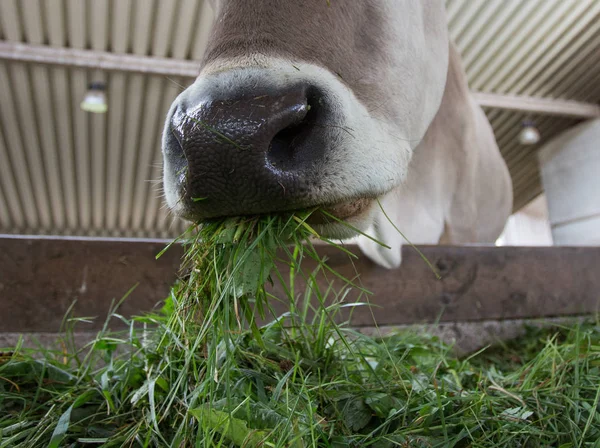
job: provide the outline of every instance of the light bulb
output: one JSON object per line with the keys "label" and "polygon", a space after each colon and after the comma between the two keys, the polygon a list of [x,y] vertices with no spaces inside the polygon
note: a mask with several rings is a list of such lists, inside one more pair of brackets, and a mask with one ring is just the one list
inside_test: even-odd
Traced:
{"label": "light bulb", "polygon": [[94,82],[89,85],[88,90],[85,95],[84,99],[80,105],[81,109],[88,112],[97,113],[106,113],[108,109],[107,99],[105,91],[105,87],[104,83],[98,82]]}
{"label": "light bulb", "polygon": [[519,142],[523,145],[534,145],[540,141],[541,137],[539,130],[536,128],[532,122],[524,122],[522,129],[519,134]]}

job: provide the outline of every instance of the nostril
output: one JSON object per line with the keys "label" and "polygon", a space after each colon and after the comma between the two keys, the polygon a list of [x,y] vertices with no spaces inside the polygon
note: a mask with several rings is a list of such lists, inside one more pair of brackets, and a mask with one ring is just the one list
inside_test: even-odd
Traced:
{"label": "nostril", "polygon": [[180,150],[183,155],[183,144],[181,134],[177,131],[173,125],[171,125],[170,129],[170,133],[172,137],[173,143],[172,143],[175,147],[178,153]]}
{"label": "nostril", "polygon": [[304,148],[306,141],[312,133],[316,124],[317,112],[316,101],[309,97],[306,103],[302,105],[303,114],[299,113],[296,115],[299,119],[278,132],[271,141],[267,153],[267,159],[272,166],[281,170],[289,170],[293,168],[298,168],[299,159],[303,156],[299,152],[299,148]]}
{"label": "nostril", "polygon": [[178,132],[172,123],[168,123],[167,127],[168,126],[163,135],[163,153],[171,157],[176,157],[180,158],[184,157],[182,137],[181,133]]}
{"label": "nostril", "polygon": [[185,154],[183,154],[184,145],[183,138],[184,134],[182,126],[182,118],[183,114],[179,106],[175,106],[173,111],[168,116],[163,135],[163,152],[173,155],[181,157]]}

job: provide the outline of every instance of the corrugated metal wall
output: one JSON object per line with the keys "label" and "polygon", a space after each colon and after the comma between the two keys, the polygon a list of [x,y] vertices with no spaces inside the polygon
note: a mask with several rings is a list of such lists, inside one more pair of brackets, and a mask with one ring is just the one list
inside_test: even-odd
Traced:
{"label": "corrugated metal wall", "polygon": [[[160,196],[160,137],[167,110],[175,97],[191,80],[115,72],[108,73],[74,68],[53,67],[0,61],[0,211],[7,210],[2,215],[0,232],[108,236],[168,237],[181,232],[182,225],[167,213]],[[0,39],[33,44],[183,59],[199,59],[204,49],[212,13],[206,2],[195,0],[167,1],[141,0],[0,0]],[[90,81],[106,81],[109,111],[106,115],[88,114],[78,107]]]}
{"label": "corrugated metal wall", "polygon": [[0,85],[9,87],[0,89],[0,184],[9,213],[5,216],[3,226],[13,232],[22,233],[81,234],[112,236],[166,236],[180,228],[171,229],[172,221],[164,210],[156,183],[160,178],[160,137],[165,116],[171,102],[180,89],[175,80],[132,74],[115,73],[101,74],[108,86],[109,114],[89,114],[80,110],[81,92],[86,92],[88,81],[100,77],[85,70],[38,66],[0,62]]}
{"label": "corrugated metal wall", "polygon": [[[164,210],[155,182],[160,179],[160,136],[164,117],[171,101],[191,80],[117,72],[97,72],[80,69],[0,61],[0,233],[30,233],[108,236],[169,237],[180,232],[182,226]],[[472,89],[479,91],[600,102],[600,0],[447,0],[450,30],[463,56]],[[213,13],[205,0],[0,0],[0,40],[34,44],[193,60],[201,58]],[[523,118],[534,118],[545,141],[579,121],[567,118],[537,116],[486,108],[487,113],[513,177],[516,209],[522,206],[541,192],[535,152],[539,146],[525,147],[516,141]],[[109,111],[106,115],[87,114],[78,107],[91,80],[104,80],[108,85]]]}
{"label": "corrugated metal wall", "polygon": [[[594,103],[600,103],[600,0],[447,0],[450,31],[462,54],[471,88],[476,91],[576,100]],[[535,153],[542,144],[580,121],[567,118],[540,116],[506,111],[485,109],[513,178],[516,210],[521,208],[542,191]],[[543,137],[539,145],[527,147],[519,144],[517,138],[521,122],[529,117],[535,121]]]}

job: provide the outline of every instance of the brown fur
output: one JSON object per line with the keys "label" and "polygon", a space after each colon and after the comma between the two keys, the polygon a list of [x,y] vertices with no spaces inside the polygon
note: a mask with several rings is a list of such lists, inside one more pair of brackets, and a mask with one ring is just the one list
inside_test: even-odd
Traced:
{"label": "brown fur", "polygon": [[[396,37],[386,18],[386,7],[376,0],[327,1],[323,0],[226,0],[216,14],[217,18],[203,59],[203,66],[251,55],[260,67],[260,57],[276,57],[315,64],[335,74],[374,115],[389,118],[394,114],[389,101],[389,93],[386,89],[386,73],[380,69],[389,67],[392,53],[403,52],[416,53],[419,49],[412,46],[410,39]],[[416,20],[423,20],[419,11],[406,10],[406,15]]]}

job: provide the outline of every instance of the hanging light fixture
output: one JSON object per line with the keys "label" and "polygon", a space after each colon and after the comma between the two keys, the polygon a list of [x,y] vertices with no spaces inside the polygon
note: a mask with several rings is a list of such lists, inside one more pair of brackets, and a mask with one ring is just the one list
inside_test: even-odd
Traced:
{"label": "hanging light fixture", "polygon": [[89,84],[89,85],[83,101],[81,102],[80,106],[82,110],[93,113],[106,113],[108,109],[107,97],[105,92],[106,88],[105,84],[102,82],[93,82]]}
{"label": "hanging light fixture", "polygon": [[541,138],[540,132],[534,125],[533,121],[527,120],[522,123],[522,128],[520,132],[518,137],[519,141],[522,145],[533,145],[539,142]]}

